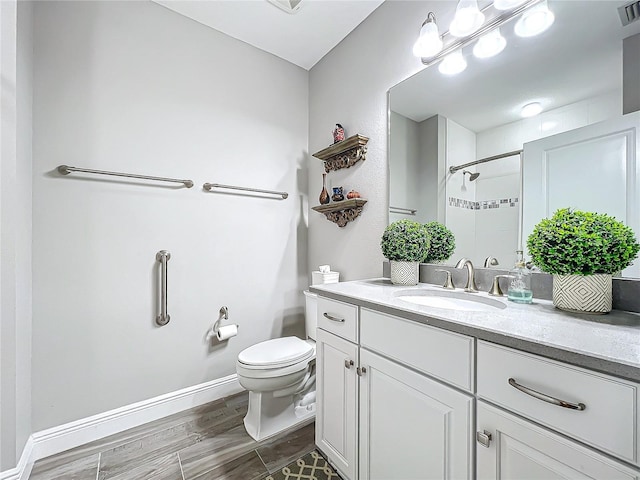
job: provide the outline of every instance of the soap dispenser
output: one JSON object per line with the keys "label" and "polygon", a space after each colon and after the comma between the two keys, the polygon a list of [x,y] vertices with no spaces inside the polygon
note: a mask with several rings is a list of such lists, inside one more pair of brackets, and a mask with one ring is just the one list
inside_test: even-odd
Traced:
{"label": "soap dispenser", "polygon": [[517,261],[514,268],[510,271],[511,281],[509,285],[507,295],[509,300],[518,303],[527,304],[531,304],[533,296],[531,288],[531,275],[525,264],[522,250],[517,250]]}

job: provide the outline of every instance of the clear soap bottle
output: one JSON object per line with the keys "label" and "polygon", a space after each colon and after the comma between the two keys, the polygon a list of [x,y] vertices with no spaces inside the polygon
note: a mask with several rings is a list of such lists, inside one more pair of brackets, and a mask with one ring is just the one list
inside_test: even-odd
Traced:
{"label": "clear soap bottle", "polygon": [[510,271],[511,279],[507,294],[509,300],[517,303],[528,304],[532,303],[533,294],[531,288],[531,275],[525,264],[523,253],[520,249],[517,253],[517,261],[514,268]]}

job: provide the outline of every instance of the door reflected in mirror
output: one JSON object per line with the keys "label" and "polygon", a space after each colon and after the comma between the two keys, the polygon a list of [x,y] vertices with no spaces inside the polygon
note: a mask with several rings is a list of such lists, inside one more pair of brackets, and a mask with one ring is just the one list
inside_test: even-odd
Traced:
{"label": "door reflected in mirror", "polygon": [[[472,56],[473,43],[462,50],[468,61],[468,69],[456,76],[442,76],[434,64],[390,89],[390,117],[389,148],[390,180],[389,221],[407,218],[422,222],[439,221],[446,224],[456,237],[456,250],[447,265],[464,256],[481,266],[487,256],[497,257],[502,268],[511,269],[516,259],[516,251],[526,244],[526,238],[539,220],[552,214],[555,208],[566,207],[612,214],[640,233],[637,189],[640,183],[635,151],[640,151],[640,114],[622,115],[623,63],[623,39],[640,33],[640,22],[623,27],[617,12],[618,2],[604,1],[548,1],[556,19],[554,25],[540,36],[522,39],[513,33],[514,20],[500,28],[508,46],[498,55],[484,60]],[[542,113],[523,117],[523,107],[533,103],[540,103]],[[625,276],[640,276],[637,265],[624,271]],[[476,164],[480,159],[504,157]]]}

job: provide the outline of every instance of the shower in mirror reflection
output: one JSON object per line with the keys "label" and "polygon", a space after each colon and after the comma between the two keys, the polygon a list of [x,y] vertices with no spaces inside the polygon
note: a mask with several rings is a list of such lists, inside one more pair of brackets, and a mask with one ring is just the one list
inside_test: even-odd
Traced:
{"label": "shower in mirror reflection", "polygon": [[469,174],[469,181],[472,182],[476,180],[480,175],[480,173],[473,173],[469,171],[465,170],[463,172],[463,179],[462,184],[461,191],[465,192],[467,191],[466,184],[465,179],[466,181],[466,175]]}

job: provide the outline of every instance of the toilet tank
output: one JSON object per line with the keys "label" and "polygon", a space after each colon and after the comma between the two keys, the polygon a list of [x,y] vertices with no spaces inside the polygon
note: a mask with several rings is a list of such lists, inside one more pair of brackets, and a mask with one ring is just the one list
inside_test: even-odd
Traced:
{"label": "toilet tank", "polygon": [[317,316],[317,294],[304,290],[305,299],[305,324],[306,336],[311,339],[316,340]]}

